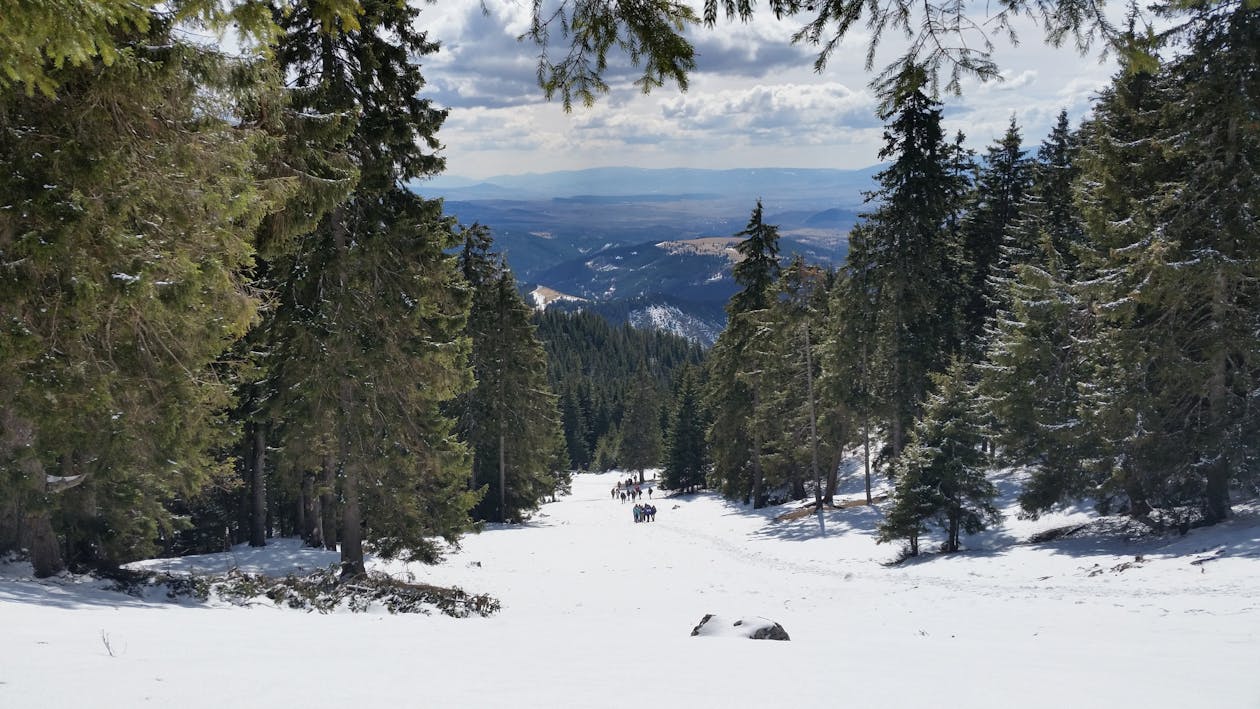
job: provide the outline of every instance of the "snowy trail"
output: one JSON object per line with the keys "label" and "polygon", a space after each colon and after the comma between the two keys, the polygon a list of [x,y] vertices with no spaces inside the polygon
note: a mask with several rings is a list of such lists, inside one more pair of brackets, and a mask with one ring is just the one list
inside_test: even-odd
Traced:
{"label": "snowy trail", "polygon": [[[618,474],[578,476],[572,495],[545,506],[529,525],[490,527],[437,567],[377,563],[377,567],[425,581],[489,593],[503,600],[503,612],[486,620],[348,613],[318,615],[278,609],[146,603],[73,582],[54,586],[0,573],[0,708],[179,706],[192,709],[260,706],[545,707],[896,707],[949,704],[972,707],[1260,707],[1260,607],[1253,590],[1260,587],[1260,524],[1253,518],[1150,549],[1103,543],[1082,547],[1003,546],[894,568],[880,566],[894,551],[871,540],[877,512],[863,508],[830,514],[827,539],[819,538],[814,518],[773,524],[774,511],[750,511],[708,495],[651,500],[659,509],[657,522],[633,524],[630,506],[607,496]],[[282,540],[265,549],[149,563],[175,570],[235,565],[269,571],[327,565],[332,556]],[[688,637],[705,612],[734,617],[760,615],[781,622],[793,638],[790,642]],[[1233,554],[1191,566],[1197,551],[1220,548]],[[1113,572],[1136,553],[1149,553],[1146,562]]]}

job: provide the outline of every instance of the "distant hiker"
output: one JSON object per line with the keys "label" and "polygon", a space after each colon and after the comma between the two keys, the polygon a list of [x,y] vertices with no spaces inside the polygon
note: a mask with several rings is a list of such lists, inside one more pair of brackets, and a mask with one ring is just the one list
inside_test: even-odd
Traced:
{"label": "distant hiker", "polygon": [[626,501],[627,496],[625,492],[621,492],[620,494],[620,498],[623,503]]}
{"label": "distant hiker", "polygon": [[610,492],[611,492],[611,498],[615,500],[617,496],[617,490],[616,488],[612,488]]}
{"label": "distant hiker", "polygon": [[635,523],[639,523],[642,518],[642,510],[640,506],[636,504],[633,508],[633,518]]}
{"label": "distant hiker", "polygon": [[652,487],[649,487],[647,492],[648,494],[649,500],[650,498],[651,500],[653,491]]}

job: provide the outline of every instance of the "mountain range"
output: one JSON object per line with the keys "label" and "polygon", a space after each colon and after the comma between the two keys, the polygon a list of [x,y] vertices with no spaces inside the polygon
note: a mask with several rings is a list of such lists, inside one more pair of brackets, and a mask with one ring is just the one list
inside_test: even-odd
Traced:
{"label": "mountain range", "polygon": [[878,166],[857,170],[838,170],[765,168],[726,170],[614,168],[498,176],[479,181],[448,175],[411,185],[418,194],[445,199],[445,211],[466,226],[476,222],[488,226],[525,292],[531,294],[537,307],[590,308],[616,322],[668,329],[710,345],[725,324],[724,302],[737,290],[730,271],[737,258],[734,235],[745,227],[758,198],[763,202],[765,223],[778,225],[784,262],[798,253],[809,261],[835,267],[847,255],[847,235],[863,209],[863,193],[871,188]]}

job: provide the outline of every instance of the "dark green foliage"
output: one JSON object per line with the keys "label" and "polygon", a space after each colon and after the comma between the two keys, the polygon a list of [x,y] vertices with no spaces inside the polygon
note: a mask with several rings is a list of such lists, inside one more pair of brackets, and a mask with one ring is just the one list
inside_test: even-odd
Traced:
{"label": "dark green foliage", "polygon": [[959,145],[946,143],[941,128],[940,104],[925,93],[921,70],[906,78],[907,89],[894,113],[883,114],[889,120],[880,157],[894,161],[878,175],[879,189],[870,196],[880,204],[851,235],[847,288],[852,302],[845,309],[857,317],[869,350],[868,381],[872,408],[888,423],[889,442],[895,455],[904,447],[904,434],[918,413],[929,387],[929,373],[942,371],[961,343],[959,314],[964,300],[962,254],[955,229],[966,178],[956,167],[963,162]]}
{"label": "dark green foliage", "polygon": [[1002,247],[1022,215],[1030,180],[1028,161],[1025,159],[1018,128],[1013,117],[1006,133],[995,145],[989,147],[965,208],[966,212],[960,227],[965,279],[965,295],[963,301],[963,343],[973,350],[978,347],[985,324],[993,317],[999,299],[995,292],[995,272],[999,267]]}
{"label": "dark green foliage", "polygon": [[909,444],[896,465],[896,484],[892,504],[880,529],[880,542],[906,540],[909,556],[919,553],[920,535],[934,525],[947,533],[942,551],[958,551],[962,534],[974,534],[1000,521],[1000,515],[993,503],[998,491],[987,479],[988,460],[981,450],[983,440],[973,407],[974,393],[967,366],[956,360],[947,373],[932,376],[935,387],[913,432]]}
{"label": "dark green foliage", "polygon": [[[59,87],[57,98],[0,89],[0,155],[6,168],[0,178],[0,262],[5,264],[0,293],[0,496],[9,504],[0,521],[0,543],[30,547],[40,573],[56,572],[65,551],[71,563],[118,563],[150,554],[180,526],[169,505],[194,499],[209,485],[231,486],[232,470],[217,457],[234,435],[223,413],[230,407],[234,365],[219,358],[253,320],[259,300],[247,283],[253,229],[292,185],[262,181],[260,165],[273,144],[262,131],[231,124],[241,94],[231,79],[252,69],[176,41],[167,22],[152,19],[147,34],[118,32],[112,64],[50,70],[45,76]],[[5,532],[17,527],[27,537],[20,540]]]}
{"label": "dark green foliage", "polygon": [[453,258],[444,252],[458,239],[438,202],[424,200],[403,187],[405,182],[441,170],[436,131],[446,115],[420,96],[424,81],[414,60],[437,49],[414,25],[419,10],[386,0],[368,0],[354,26],[327,18],[319,5],[300,5],[276,16],[286,33],[275,56],[296,87],[292,101],[295,112],[322,117],[356,116],[357,122],[342,144],[317,148],[315,154],[343,150],[360,177],[350,199],[328,212],[279,265],[280,297],[276,318],[273,410],[292,418],[281,434],[287,466],[297,472],[319,471],[324,523],[339,518],[343,565],[348,576],[363,573],[362,540],[382,555],[434,560],[437,536],[453,542],[469,523],[467,512],[476,498],[468,489],[468,455],[453,435],[453,423],[439,408],[470,385],[464,329],[468,300]]}
{"label": "dark green foliage", "polygon": [[661,404],[663,397],[655,390],[643,364],[629,396],[629,400],[621,423],[618,462],[621,467],[638,473],[642,482],[644,469],[658,467],[662,458]]}
{"label": "dark green foliage", "polygon": [[707,423],[700,399],[701,384],[695,380],[701,371],[696,367],[688,367],[681,373],[670,417],[670,423],[666,446],[666,458],[661,487],[684,492],[693,492],[704,485],[708,462],[705,434]]}
{"label": "dark green foliage", "polygon": [[1188,50],[1160,72],[1123,76],[1102,103],[1085,148],[1087,233],[1096,251],[1106,250],[1107,262],[1098,266],[1086,292],[1094,303],[1092,347],[1099,385],[1086,400],[1087,413],[1105,438],[1110,488],[1124,491],[1136,517],[1153,510],[1153,519],[1183,526],[1199,521],[1217,523],[1230,515],[1230,483],[1254,477],[1256,416],[1251,400],[1257,388],[1257,241],[1255,164],[1260,157],[1260,134],[1255,125],[1254,108],[1260,85],[1255,69],[1260,35],[1260,13],[1243,3],[1223,3],[1197,8],[1193,21],[1182,29]]}
{"label": "dark green foliage", "polygon": [[564,447],[557,401],[548,384],[546,355],[530,320],[531,313],[516,288],[515,278],[498,256],[490,252],[489,231],[477,225],[464,231],[465,245],[460,257],[460,269],[473,290],[467,331],[472,344],[471,361],[476,386],[452,404],[459,420],[458,431],[473,453],[472,490],[485,492],[474,514],[480,519],[497,522],[519,521],[557,488],[557,476],[566,460],[556,459]]}
{"label": "dark green foliage", "polygon": [[757,320],[757,328],[764,334],[754,339],[747,356],[760,364],[758,382],[762,390],[752,414],[752,425],[762,432],[761,464],[767,490],[780,489],[786,492],[775,497],[797,500],[806,497],[806,482],[813,483],[817,500],[822,498],[822,466],[831,460],[838,441],[833,438],[819,439],[818,412],[826,406],[820,401],[818,382],[820,376],[819,335],[825,328],[829,274],[816,266],[810,266],[798,257],[784,270],[773,291],[770,305]]}
{"label": "dark green foliage", "polygon": [[745,229],[735,235],[746,237],[736,246],[743,259],[733,269],[736,282],[742,287],[727,304],[728,324],[709,355],[705,405],[713,415],[707,437],[713,464],[711,484],[730,499],[741,499],[759,508],[766,504],[764,471],[761,463],[763,432],[753,419],[762,397],[761,368],[763,361],[757,353],[765,350],[767,332],[760,325],[772,298],[772,289],[779,275],[777,226],[764,224],[762,205],[758,200]]}
{"label": "dark green foliage", "polygon": [[1028,512],[1044,511],[1057,502],[1079,496],[1090,490],[1088,475],[1081,460],[1089,455],[1092,432],[1083,426],[1079,413],[1079,385],[1085,378],[1083,351],[1078,338],[1085,315],[1074,291],[1076,256],[1083,244],[1083,225],[1073,203],[1072,182],[1079,170],[1075,163],[1075,137],[1070,131],[1065,112],[1041,147],[1031,167],[1033,181],[1021,216],[1013,225],[993,279],[997,309],[987,326],[985,356],[977,389],[983,414],[1007,463],[1028,466],[1031,474],[1020,501]]}
{"label": "dark green foliage", "polygon": [[553,391],[559,395],[565,445],[570,463],[577,469],[607,470],[617,466],[620,446],[620,432],[631,392],[637,388],[642,364],[655,397],[654,409],[662,410],[670,399],[673,380],[679,368],[699,363],[705,354],[699,346],[678,336],[655,330],[639,330],[628,325],[612,326],[600,316],[588,312],[568,313],[550,309],[535,315],[539,336],[548,354],[548,373]]}

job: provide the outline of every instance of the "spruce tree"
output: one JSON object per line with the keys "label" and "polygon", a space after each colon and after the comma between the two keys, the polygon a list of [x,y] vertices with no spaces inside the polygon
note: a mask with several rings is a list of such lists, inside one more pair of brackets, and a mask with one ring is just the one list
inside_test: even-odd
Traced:
{"label": "spruce tree", "polygon": [[517,290],[514,276],[497,255],[490,253],[489,232],[478,225],[465,231],[465,244],[459,263],[474,292],[467,330],[472,343],[471,360],[476,386],[454,403],[459,419],[459,433],[473,453],[471,489],[485,492],[475,512],[478,518],[496,522],[519,521],[557,488],[557,452],[563,448],[557,400],[548,386],[546,354],[530,321],[530,311]]}
{"label": "spruce tree", "polygon": [[943,530],[946,536],[942,551],[959,551],[962,534],[974,534],[1000,521],[1000,515],[993,503],[998,491],[986,477],[988,461],[981,448],[984,439],[973,408],[974,394],[969,366],[956,360],[946,373],[933,375],[934,390],[912,434],[910,443],[897,464],[897,482],[891,506],[880,529],[880,541],[906,540],[909,555],[918,554],[920,535],[933,525]]}
{"label": "spruce tree", "polygon": [[453,540],[468,524],[467,512],[476,497],[468,489],[468,452],[453,437],[453,423],[439,408],[470,385],[464,325],[468,301],[453,258],[445,253],[457,237],[439,202],[426,200],[408,190],[405,183],[441,170],[436,132],[446,114],[419,95],[425,83],[414,60],[438,48],[414,27],[419,10],[384,0],[368,0],[354,23],[324,16],[320,7],[303,5],[276,14],[285,34],[275,56],[295,85],[294,110],[318,116],[356,115],[358,122],[343,147],[360,178],[350,198],[327,213],[296,248],[285,275],[277,319],[280,367],[276,410],[303,412],[303,427],[289,431],[283,448],[305,457],[296,467],[321,470],[324,501],[335,506],[323,516],[326,523],[339,519],[343,575],[362,575],[365,540],[381,555],[430,560],[436,558],[435,536]]}
{"label": "spruce tree", "polygon": [[834,440],[820,440],[818,417],[822,408],[817,383],[820,372],[817,350],[826,312],[827,275],[821,268],[807,265],[799,255],[783,272],[773,292],[772,304],[757,321],[757,327],[767,334],[756,339],[749,357],[762,363],[759,378],[763,393],[753,413],[752,425],[764,433],[762,463],[767,487],[787,486],[790,499],[805,498],[807,481],[815,485],[815,502],[821,504],[824,489],[821,478],[824,464],[819,458],[830,459]]}
{"label": "spruce tree", "polygon": [[958,147],[945,142],[942,131],[940,103],[925,94],[926,73],[920,68],[909,68],[899,79],[894,104],[880,116],[889,121],[880,157],[893,162],[876,176],[880,187],[867,198],[879,204],[858,232],[860,241],[850,254],[850,283],[861,284],[850,309],[871,309],[871,367],[880,373],[878,396],[888,422],[888,436],[893,455],[901,453],[907,429],[917,415],[929,388],[929,373],[942,371],[961,340],[959,317],[964,293],[957,276],[961,271],[961,252],[952,225],[956,223],[963,177],[955,168],[959,162]]}
{"label": "spruce tree", "polygon": [[735,235],[745,237],[736,247],[743,258],[733,269],[734,277],[741,288],[727,304],[728,324],[711,351],[705,406],[715,414],[708,433],[715,485],[729,498],[740,498],[758,508],[766,504],[761,456],[763,433],[751,420],[751,413],[759,406],[762,389],[759,379],[761,362],[754,354],[765,334],[757,324],[770,302],[771,289],[778,276],[778,226],[764,224],[762,204],[758,201],[744,230]]}
{"label": "spruce tree", "polygon": [[170,541],[181,522],[173,510],[212,485],[231,486],[232,470],[217,454],[228,445],[233,431],[226,418],[236,366],[221,355],[246,331],[259,303],[248,283],[254,228],[292,186],[263,179],[262,162],[275,144],[253,126],[234,123],[249,80],[260,77],[248,60],[229,59],[182,42],[166,17],[148,17],[144,33],[119,28],[111,40],[117,52],[109,66],[95,59],[79,66],[45,69],[57,96],[0,87],[0,154],[6,166],[0,184],[6,208],[0,211],[0,257],[7,266],[0,287],[0,470],[0,547],[27,546],[40,576],[55,573],[65,562],[115,564],[148,555]]}
{"label": "spruce tree", "polygon": [[961,228],[965,283],[963,341],[973,351],[978,349],[985,324],[993,315],[997,306],[993,277],[1000,264],[1000,254],[1003,245],[1019,219],[1023,210],[1030,179],[1028,162],[1025,158],[1018,127],[1013,116],[1006,132],[996,144],[989,147],[968,201]]}
{"label": "spruce tree", "polygon": [[1112,477],[1122,483],[1134,515],[1160,525],[1215,524],[1231,515],[1230,482],[1251,479],[1257,419],[1248,401],[1257,387],[1256,304],[1256,160],[1260,155],[1260,136],[1250,119],[1260,87],[1255,71],[1260,14],[1238,2],[1194,8],[1192,20],[1180,30],[1188,50],[1156,74],[1122,77],[1100,111],[1086,170],[1090,238],[1111,257],[1095,282],[1098,369],[1109,385],[1090,393],[1090,412],[1103,426],[1113,458]]}
{"label": "spruce tree", "polygon": [[704,485],[708,461],[705,439],[706,423],[701,403],[701,387],[696,380],[697,374],[692,367],[682,372],[670,418],[670,423],[662,485],[668,489],[684,492],[693,492]]}
{"label": "spruce tree", "polygon": [[1079,387],[1087,377],[1079,337],[1086,315],[1072,285],[1076,278],[1077,255],[1083,247],[1083,226],[1073,201],[1073,179],[1079,171],[1075,164],[1075,138],[1069,129],[1066,113],[1061,111],[1056,127],[1042,144],[1031,167],[1033,179],[1023,211],[1009,233],[999,269],[994,275],[997,309],[985,329],[985,360],[981,366],[977,401],[1007,464],[1028,466],[1031,472],[1020,499],[1025,511],[1037,514],[1064,500],[1088,494],[1092,484],[1081,459],[1090,456],[1092,433],[1081,424]]}
{"label": "spruce tree", "polygon": [[640,483],[644,482],[644,469],[658,467],[662,457],[662,447],[658,395],[648,377],[645,364],[640,364],[638,377],[622,419],[619,452],[620,465],[630,471],[637,472]]}

